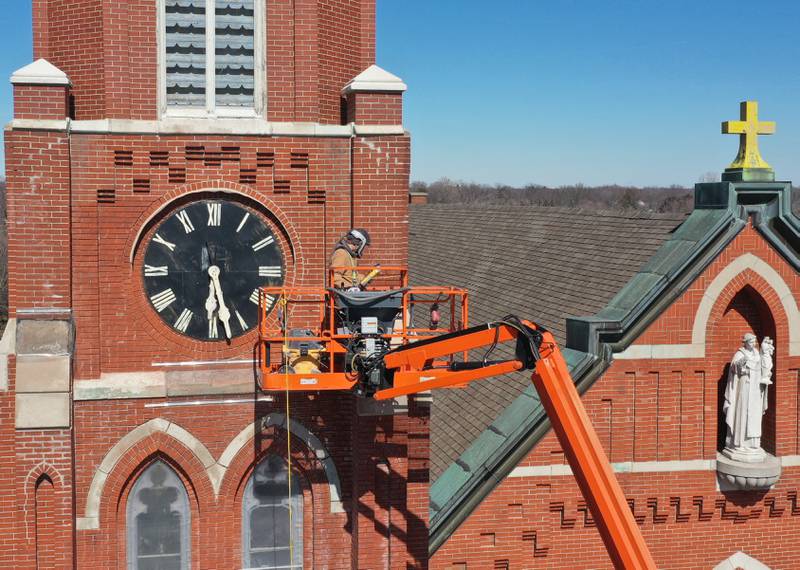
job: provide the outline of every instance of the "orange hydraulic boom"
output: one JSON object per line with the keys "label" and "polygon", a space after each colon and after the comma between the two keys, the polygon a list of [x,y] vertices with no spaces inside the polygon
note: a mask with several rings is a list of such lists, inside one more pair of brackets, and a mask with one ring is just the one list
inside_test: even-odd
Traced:
{"label": "orange hydraulic boom", "polygon": [[[564,359],[551,333],[533,323],[512,318],[500,322],[490,323],[426,341],[407,345],[389,353],[383,358],[387,370],[394,370],[394,386],[377,392],[374,398],[385,399],[435,388],[445,388],[517,370],[533,368],[532,380],[578,483],[595,519],[602,538],[615,567],[627,569],[655,569],[656,566],[583,405]],[[433,367],[434,360],[459,352],[497,344],[509,340],[517,340],[516,358],[497,362],[456,363],[446,368]]]}
{"label": "orange hydraulic boom", "polygon": [[[387,399],[434,389],[460,387],[477,380],[524,369],[532,370],[532,380],[597,525],[612,562],[618,568],[642,570],[657,568],[649,551],[580,398],[563,357],[551,333],[536,324],[510,316],[498,321],[467,328],[467,299],[465,290],[444,287],[408,288],[405,270],[400,267],[400,288],[350,293],[334,290],[263,288],[261,298],[262,314],[260,347],[262,387],[266,390],[299,390],[354,389],[360,396]],[[307,303],[322,309],[322,324],[316,329],[288,329],[287,318],[291,304],[300,316],[315,313],[301,310]],[[425,328],[411,328],[413,305],[430,305],[431,323]],[[499,344],[514,342],[514,358],[489,360]],[[450,321],[443,335],[438,322],[438,303],[449,304]],[[480,360],[468,361],[469,352],[487,347]],[[277,321],[268,322],[267,312],[274,305],[279,307]],[[282,359],[270,353],[270,346],[280,344]]]}

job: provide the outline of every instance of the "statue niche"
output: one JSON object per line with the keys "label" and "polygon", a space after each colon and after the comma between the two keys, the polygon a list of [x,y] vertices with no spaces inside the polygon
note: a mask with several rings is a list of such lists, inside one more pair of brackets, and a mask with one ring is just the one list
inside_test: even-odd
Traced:
{"label": "statue niche", "polygon": [[763,417],[768,408],[768,388],[772,383],[771,379],[773,366],[774,343],[770,337],[765,337],[761,344],[761,351],[758,350],[756,335],[748,331],[743,338],[743,346],[738,349],[731,360],[725,392],[722,412],[725,418],[726,432],[725,447],[722,453],[731,459],[752,463],[757,463],[765,460],[766,454],[761,445]]}
{"label": "statue niche", "polygon": [[[716,330],[717,348],[731,356],[720,379],[719,419],[720,443],[716,461],[721,490],[743,490],[766,489],[775,484],[780,476],[780,463],[775,456],[775,388],[773,375],[775,352],[774,330],[775,324],[766,302],[752,287],[746,286],[734,296],[726,308]],[[738,329],[745,334],[734,340],[729,333]]]}

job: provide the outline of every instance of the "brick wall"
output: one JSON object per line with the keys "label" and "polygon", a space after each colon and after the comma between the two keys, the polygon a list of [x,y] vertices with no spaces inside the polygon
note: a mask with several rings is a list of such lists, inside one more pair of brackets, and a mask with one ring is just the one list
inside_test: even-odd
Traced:
{"label": "brick wall", "polygon": [[[788,318],[772,285],[752,270],[745,270],[725,286],[713,306],[706,331],[706,351],[704,359],[617,360],[582,398],[611,462],[714,460],[718,449],[720,392],[724,388],[726,367],[747,330],[774,337],[777,349],[770,408],[776,411],[766,417],[764,446],[783,455],[800,454],[798,431],[798,384],[800,380],[800,356],[789,357]],[[800,469],[786,466],[777,485],[767,492],[724,492],[716,491],[714,471],[627,473],[617,475],[660,568],[709,568],[741,549],[773,568],[793,568],[800,552],[788,538],[800,530],[797,496]],[[507,477],[432,558],[431,568],[611,568],[611,563],[572,476]],[[800,298],[800,276],[749,225],[672,305],[635,341],[634,345],[689,343],[697,307],[710,284],[730,262],[747,253],[756,255],[774,269],[788,285],[795,299]],[[519,465],[525,467],[565,463],[564,454],[551,431]]]}
{"label": "brick wall", "polygon": [[[76,329],[73,379],[91,381],[113,372],[152,372],[154,362],[252,358],[256,333],[213,346],[178,334],[155,314],[143,294],[142,249],[161,220],[187,201],[213,195],[240,202],[264,213],[285,257],[287,285],[322,287],[332,246],[353,226],[366,227],[374,238],[363,263],[407,264],[407,207],[410,143],[406,135],[363,137],[266,137],[227,135],[88,134],[11,129],[5,137],[9,212],[10,313],[22,308],[69,308]],[[160,408],[161,398],[74,401],[72,430],[14,430],[14,358],[10,359],[11,391],[0,395],[0,427],[7,436],[0,445],[0,510],[13,515],[0,520],[0,565],[17,568],[126,567],[126,505],[137,476],[156,458],[167,462],[184,482],[191,507],[192,564],[203,568],[232,568],[241,566],[241,513],[243,488],[257,462],[269,452],[289,458],[304,494],[304,562],[306,567],[426,567],[428,530],[428,408],[413,405],[409,415],[358,417],[352,395],[336,393],[292,395],[291,416],[319,439],[337,468],[345,512],[332,511],[330,484],[317,452],[295,435],[288,453],[286,431],[260,425],[268,415],[286,412],[281,393],[271,402]],[[157,119],[156,1],[34,0],[34,51],[64,71],[71,78],[73,99],[56,108],[47,88],[18,88],[16,118],[61,118],[68,112],[75,119]],[[341,87],[374,60],[374,0],[277,0],[267,2],[267,119],[337,124],[342,120]],[[158,417],[184,429],[216,459],[251,425],[254,435],[231,460],[217,495],[196,449],[157,429],[127,449],[106,477],[99,500],[99,525],[86,521],[89,492],[102,460],[132,429]],[[175,404],[190,397],[170,396],[167,401]],[[199,394],[189,398],[207,400],[219,397]],[[224,369],[213,370],[214,377],[225,378]]]}
{"label": "brick wall", "polygon": [[15,552],[19,538],[16,532],[17,488],[15,481],[16,466],[15,431],[15,396],[12,390],[14,383],[14,356],[9,356],[9,391],[0,391],[0,479],[2,491],[0,495],[0,547],[0,567],[13,569]]}
{"label": "brick wall", "polygon": [[66,89],[62,86],[28,85],[15,85],[14,90],[14,117],[20,119],[57,119],[64,120],[68,115],[68,97]]}
{"label": "brick wall", "polygon": [[95,119],[103,117],[105,106],[105,67],[103,61],[103,0],[47,0],[37,2],[34,6],[33,18],[35,59],[43,57],[67,74],[73,85],[75,119]]}
{"label": "brick wall", "polygon": [[402,125],[402,93],[374,93],[354,92],[347,97],[347,120],[357,124]]}
{"label": "brick wall", "polygon": [[18,308],[69,308],[71,299],[70,278],[70,216],[69,151],[67,138],[64,133],[36,132],[7,132],[5,136],[7,197],[9,293],[9,316],[13,317]]}
{"label": "brick wall", "polygon": [[[364,263],[405,264],[407,253],[407,208],[409,140],[404,136],[342,138],[168,137],[91,135],[13,131],[7,135],[12,268],[11,309],[61,303],[72,308],[76,331],[74,377],[96,379],[104,372],[150,370],[154,361],[198,360],[251,356],[255,334],[215,347],[180,336],[158,318],[144,299],[141,282],[141,242],[148,240],[157,221],[170,213],[174,202],[201,196],[197,191],[226,190],[226,198],[259,205],[268,214],[287,261],[287,283],[321,287],[332,245],[354,224],[369,229],[374,238]],[[327,483],[306,447],[296,449],[298,472],[306,483],[308,567],[342,568],[390,557],[394,568],[423,564],[427,547],[427,411],[415,411],[411,417],[356,418],[350,395],[328,394],[315,399],[293,398],[292,414],[324,441],[341,475],[347,514],[329,513]],[[239,544],[240,487],[262,451],[285,449],[274,433],[246,449],[219,500],[214,497],[202,468],[179,444],[161,435],[134,448],[110,478],[102,503],[100,529],[77,531],[78,567],[91,561],[103,567],[119,567],[124,562],[124,503],[136,473],[157,455],[172,463],[184,479],[194,510],[192,528],[193,559],[213,567],[235,567],[239,549],[223,548],[214,536]],[[191,432],[217,457],[248,423],[284,407],[280,399],[274,405],[204,406],[202,415],[186,407],[167,411],[143,407],[154,400],[83,402],[75,403],[76,516],[83,516],[89,485],[103,456],[131,429],[155,417],[165,417]],[[36,491],[25,478],[35,462],[18,452],[35,446],[37,454],[53,463],[49,448],[56,432],[22,432],[17,438],[17,498]],[[21,568],[35,563],[36,542],[17,543],[14,564]],[[39,482],[43,501],[50,501],[61,484],[49,475]],[[42,250],[56,214],[61,225],[50,248]],[[387,474],[379,475],[378,459],[388,458]],[[353,453],[366,467],[355,474]],[[46,215],[37,227],[37,207]],[[54,180],[36,178],[52,170]],[[72,553],[69,537],[61,550]]]}

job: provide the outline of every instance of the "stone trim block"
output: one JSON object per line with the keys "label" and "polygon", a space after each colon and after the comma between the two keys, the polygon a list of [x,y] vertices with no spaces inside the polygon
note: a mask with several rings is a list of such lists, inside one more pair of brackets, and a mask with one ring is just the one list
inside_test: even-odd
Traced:
{"label": "stone trim block", "polygon": [[16,392],[21,393],[27,393],[70,392],[71,367],[71,357],[66,355],[56,356],[24,355],[18,355],[16,362]]}
{"label": "stone trim block", "polygon": [[71,419],[70,414],[70,397],[69,392],[57,393],[16,393],[16,420],[15,424],[17,429],[40,429],[69,428]]}
{"label": "stone trim block", "polygon": [[65,320],[33,319],[26,318],[17,320],[16,340],[16,354],[67,355],[72,352],[72,327],[70,322]]}

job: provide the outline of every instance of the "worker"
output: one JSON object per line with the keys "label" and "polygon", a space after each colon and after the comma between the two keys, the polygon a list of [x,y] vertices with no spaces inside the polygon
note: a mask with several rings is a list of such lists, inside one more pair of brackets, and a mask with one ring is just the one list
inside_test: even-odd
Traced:
{"label": "worker", "polygon": [[364,276],[354,269],[358,264],[357,260],[362,257],[364,250],[370,243],[369,233],[364,229],[358,229],[350,230],[335,246],[331,259],[331,266],[334,270],[333,284],[335,288],[352,289],[360,288]]}

